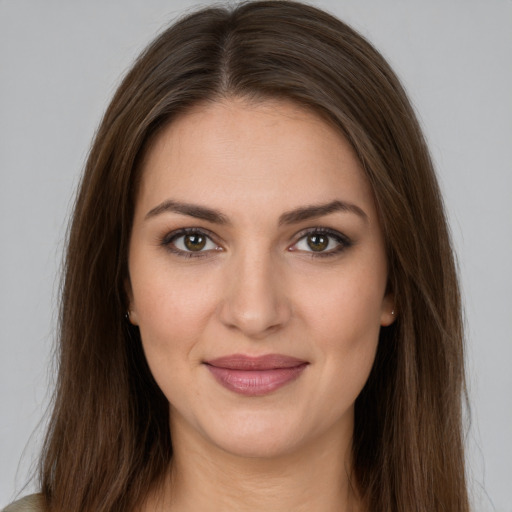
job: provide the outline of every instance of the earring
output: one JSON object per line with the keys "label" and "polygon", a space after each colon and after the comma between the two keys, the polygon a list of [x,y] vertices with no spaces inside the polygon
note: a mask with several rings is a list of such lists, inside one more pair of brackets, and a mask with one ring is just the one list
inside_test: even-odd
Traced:
{"label": "earring", "polygon": [[392,309],[391,315],[394,316],[395,315],[395,311],[393,310]]}
{"label": "earring", "polygon": [[130,320],[130,312],[131,311],[127,310],[124,315],[125,320],[129,322]]}

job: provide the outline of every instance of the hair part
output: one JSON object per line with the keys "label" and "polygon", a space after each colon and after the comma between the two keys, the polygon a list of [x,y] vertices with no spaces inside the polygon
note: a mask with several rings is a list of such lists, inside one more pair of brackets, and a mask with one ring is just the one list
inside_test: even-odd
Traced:
{"label": "hair part", "polygon": [[68,240],[60,316],[59,371],[53,411],[41,460],[40,481],[49,511],[132,511],[167,472],[172,455],[168,404],[147,367],[138,330],[123,319],[127,307],[126,286],[128,248],[141,163],[148,145],[164,126],[196,104],[235,97],[257,101],[286,99],[311,110],[336,127],[351,143],[372,186],[386,240],[389,269],[389,287],[394,293],[398,318],[394,324],[382,329],[376,359],[369,379],[356,402],[353,444],[354,484],[370,510],[406,512],[469,511],[464,469],[461,398],[465,392],[461,309],[455,264],[440,192],[424,138],[402,86],[384,59],[366,40],[342,22],[320,10],[301,3],[280,0],[243,3],[233,9],[209,8],[190,14],[168,28],[142,53],[119,87],[104,116],[92,146],[79,189]]}

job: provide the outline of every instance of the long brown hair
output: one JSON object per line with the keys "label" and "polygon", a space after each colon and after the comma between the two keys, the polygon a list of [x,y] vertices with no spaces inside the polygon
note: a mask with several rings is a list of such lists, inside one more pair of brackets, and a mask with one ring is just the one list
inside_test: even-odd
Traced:
{"label": "long brown hair", "polygon": [[232,9],[207,8],[183,18],[160,35],[139,58],[118,89],[100,125],[85,168],[70,229],[61,305],[58,385],[40,468],[41,487],[49,510],[76,512],[130,511],[145,498],[148,490],[167,470],[172,454],[167,401],[152,378],[143,354],[138,330],[125,321],[126,302],[127,254],[141,159],[150,139],[173,118],[199,102],[234,96],[253,99],[286,98],[314,111],[338,128],[353,146],[373,188],[386,239],[390,273],[389,286],[395,295],[398,319],[392,326],[382,329],[375,363],[367,384],[356,401],[353,441],[354,481],[369,510],[383,512],[468,512],[463,451],[462,400],[464,396],[463,341],[460,300],[455,266],[440,193],[426,145],[411,105],[400,83],[381,55],[363,38],[339,20],[316,8],[290,1],[246,2]]}

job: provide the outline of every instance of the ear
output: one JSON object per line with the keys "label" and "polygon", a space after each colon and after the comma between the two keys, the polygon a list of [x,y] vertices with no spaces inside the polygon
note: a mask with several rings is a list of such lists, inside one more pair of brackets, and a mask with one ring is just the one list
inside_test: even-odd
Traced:
{"label": "ear", "polygon": [[382,304],[380,322],[381,326],[389,326],[395,321],[397,314],[395,303],[394,293],[388,292],[384,297]]}
{"label": "ear", "polygon": [[131,283],[129,278],[127,277],[124,282],[124,286],[127,299],[127,315],[128,319],[132,325],[138,326],[138,319],[133,297],[133,293]]}

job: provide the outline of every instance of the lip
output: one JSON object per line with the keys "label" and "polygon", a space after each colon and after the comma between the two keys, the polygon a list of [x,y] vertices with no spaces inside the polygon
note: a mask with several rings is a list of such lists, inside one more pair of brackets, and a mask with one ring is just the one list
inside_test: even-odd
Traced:
{"label": "lip", "polygon": [[308,365],[307,361],[292,357],[278,354],[270,354],[256,357],[238,354],[217,358],[204,363],[215,379],[223,386],[229,390],[245,396],[262,396],[270,393],[297,379]]}

